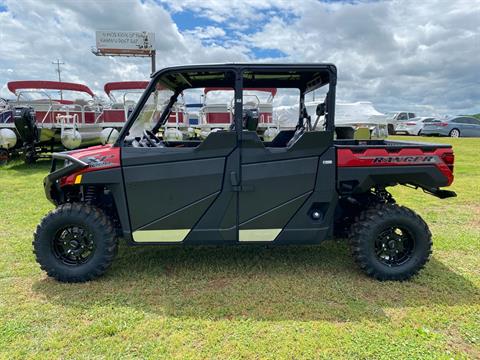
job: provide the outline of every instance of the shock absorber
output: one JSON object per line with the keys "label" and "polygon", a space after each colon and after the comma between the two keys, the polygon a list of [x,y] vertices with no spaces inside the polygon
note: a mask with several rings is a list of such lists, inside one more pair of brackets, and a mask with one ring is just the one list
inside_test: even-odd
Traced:
{"label": "shock absorber", "polygon": [[92,204],[94,201],[96,197],[96,193],[95,188],[94,186],[87,186],[85,187],[84,196],[84,201],[89,204]]}
{"label": "shock absorber", "polygon": [[383,203],[386,203],[393,204],[396,202],[392,195],[383,187],[376,187],[374,190],[374,195],[376,195],[379,200]]}

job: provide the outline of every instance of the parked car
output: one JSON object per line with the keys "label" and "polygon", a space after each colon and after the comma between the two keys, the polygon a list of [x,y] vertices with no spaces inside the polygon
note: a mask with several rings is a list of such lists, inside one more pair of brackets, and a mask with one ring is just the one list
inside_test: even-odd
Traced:
{"label": "parked car", "polygon": [[399,122],[403,121],[407,121],[416,117],[415,113],[410,112],[406,112],[399,111],[395,112],[390,112],[386,113],[387,117],[388,129],[388,134],[390,135],[394,135],[395,133],[395,128],[398,123]]}
{"label": "parked car", "polygon": [[434,121],[436,119],[432,117],[416,117],[418,118],[414,118],[407,121],[398,122],[395,128],[395,133],[399,134],[400,133],[408,135],[420,135],[420,133],[423,128],[425,123]]}
{"label": "parked car", "polygon": [[464,116],[458,116],[440,120],[435,120],[429,123],[425,123],[423,128],[421,131],[421,135],[432,136],[439,136],[462,137],[480,137],[480,120],[472,117]]}

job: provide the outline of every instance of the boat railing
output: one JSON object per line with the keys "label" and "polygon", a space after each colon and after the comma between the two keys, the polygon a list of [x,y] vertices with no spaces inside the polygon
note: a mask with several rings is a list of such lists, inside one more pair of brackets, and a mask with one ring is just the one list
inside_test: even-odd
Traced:
{"label": "boat railing", "polygon": [[[96,114],[94,118],[94,124],[100,121],[102,113],[101,105],[93,100],[88,100],[86,104],[76,103],[77,100],[68,105],[54,100],[48,92],[36,89],[34,90],[23,90],[17,92],[17,98],[15,105],[24,105],[33,107],[37,113],[40,112],[46,112],[40,120],[36,122],[43,124],[51,123],[55,125],[56,121],[57,115],[65,115],[69,116],[73,114],[77,114],[77,123],[84,125],[86,124],[85,114],[89,112]],[[27,93],[34,93],[41,94],[46,98],[41,100],[32,100],[22,99],[20,98]],[[45,110],[43,105],[47,105]],[[80,114],[80,120],[78,118]]]}
{"label": "boat railing", "polygon": [[56,115],[55,120],[56,124],[60,125],[69,124],[74,125],[78,123],[78,114],[71,114],[73,115],[67,114],[57,114],[57,117]]}
{"label": "boat railing", "polygon": [[[53,107],[53,102],[51,97],[49,93],[45,91],[39,90],[30,90],[26,89],[26,90],[19,91],[15,94],[17,94],[17,98],[16,105],[25,105],[33,107],[35,111],[37,111],[39,106],[45,103],[49,104],[48,105],[48,108],[44,116],[41,120],[40,123],[44,123]],[[46,96],[45,102],[41,101],[27,100],[21,100],[21,97],[25,94],[29,94],[27,93],[32,93],[41,94],[45,96]]]}

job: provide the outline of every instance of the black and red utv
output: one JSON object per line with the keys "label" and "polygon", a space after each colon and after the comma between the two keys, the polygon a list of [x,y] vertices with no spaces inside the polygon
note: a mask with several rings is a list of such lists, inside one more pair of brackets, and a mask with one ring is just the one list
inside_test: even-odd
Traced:
{"label": "black and red utv", "polygon": [[[125,125],[116,144],[54,154],[51,173],[45,178],[45,195],[57,208],[43,218],[34,235],[33,245],[37,260],[49,276],[65,282],[82,282],[101,276],[113,262],[120,237],[129,245],[284,244],[317,244],[334,237],[347,237],[355,260],[364,272],[378,280],[405,280],[418,272],[430,258],[432,242],[431,234],[425,222],[410,209],[397,205],[385,188],[399,184],[419,188],[439,198],[453,197],[455,193],[440,188],[452,184],[454,155],[450,146],[397,141],[345,139],[347,132],[334,126],[335,106],[336,67],[329,64],[224,64],[172,67],[156,72],[141,99]],[[168,141],[160,135],[179,96],[188,90],[207,87],[230,88],[234,93],[230,108],[232,122],[230,129],[210,132],[205,138],[190,137],[182,141]],[[277,88],[297,91],[299,104],[295,130],[282,130],[271,142],[263,141],[256,131],[261,111],[245,101],[244,91],[249,88]],[[324,89],[325,102],[318,104],[316,114],[308,114],[304,105],[306,94]]]}

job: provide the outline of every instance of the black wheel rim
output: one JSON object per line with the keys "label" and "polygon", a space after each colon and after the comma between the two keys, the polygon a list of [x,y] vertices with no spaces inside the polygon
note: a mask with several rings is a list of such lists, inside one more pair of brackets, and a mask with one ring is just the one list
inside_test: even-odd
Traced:
{"label": "black wheel rim", "polygon": [[399,266],[407,262],[411,259],[415,245],[414,240],[410,233],[405,228],[395,226],[397,227],[391,227],[381,232],[377,237],[375,244],[375,253],[378,260],[382,263],[390,267]]}
{"label": "black wheel rim", "polygon": [[83,264],[89,261],[93,255],[95,250],[95,246],[94,237],[91,231],[86,227],[79,225],[69,225],[60,229],[56,234],[53,240],[53,252],[57,259],[59,259],[63,264],[74,266]]}

